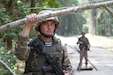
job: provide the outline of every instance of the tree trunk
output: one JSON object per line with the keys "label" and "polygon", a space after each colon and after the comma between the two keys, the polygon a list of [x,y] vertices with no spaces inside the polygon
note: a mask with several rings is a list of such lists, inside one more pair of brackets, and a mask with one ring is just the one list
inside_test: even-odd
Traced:
{"label": "tree trunk", "polygon": [[[31,0],[31,8],[34,7],[35,7],[35,0]],[[34,11],[34,9],[31,9],[32,14]]]}
{"label": "tree trunk", "polygon": [[[91,17],[90,24],[89,33],[94,34],[96,33],[96,9],[94,7],[91,12]],[[92,2],[89,3],[96,3],[96,0],[88,0]]]}
{"label": "tree trunk", "polygon": [[8,12],[13,13],[13,0],[9,0],[7,1],[2,1],[2,2],[4,6]]}
{"label": "tree trunk", "polygon": [[8,36],[6,36],[6,50],[10,50],[12,47],[12,37]]}
{"label": "tree trunk", "polygon": [[91,13],[91,17],[90,24],[89,33],[94,34],[96,33],[96,9],[92,9]]}

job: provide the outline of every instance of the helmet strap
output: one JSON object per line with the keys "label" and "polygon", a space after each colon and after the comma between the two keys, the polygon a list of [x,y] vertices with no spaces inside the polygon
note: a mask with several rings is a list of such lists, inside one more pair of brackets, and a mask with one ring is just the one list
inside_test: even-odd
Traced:
{"label": "helmet strap", "polygon": [[49,38],[53,37],[55,35],[53,34],[45,34],[41,32],[40,32],[44,37]]}

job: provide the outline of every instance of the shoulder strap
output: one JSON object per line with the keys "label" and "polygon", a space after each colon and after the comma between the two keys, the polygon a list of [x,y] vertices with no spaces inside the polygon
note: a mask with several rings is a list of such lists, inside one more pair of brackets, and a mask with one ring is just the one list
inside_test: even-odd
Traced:
{"label": "shoulder strap", "polygon": [[24,63],[26,63],[25,68],[25,69],[24,73],[28,73],[29,71],[29,66],[32,64],[30,62],[32,61],[33,55],[35,51],[36,50],[31,50],[30,53],[28,60]]}
{"label": "shoulder strap", "polygon": [[35,38],[31,40],[28,45],[30,47],[34,49],[32,50],[36,50],[37,53],[45,53],[45,48],[43,43],[39,38]]}

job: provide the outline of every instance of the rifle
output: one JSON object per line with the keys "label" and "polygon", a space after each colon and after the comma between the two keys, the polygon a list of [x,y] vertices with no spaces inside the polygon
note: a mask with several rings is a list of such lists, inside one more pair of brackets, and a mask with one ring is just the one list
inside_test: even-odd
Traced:
{"label": "rifle", "polygon": [[[82,37],[77,39],[82,42],[82,46],[85,46],[83,47],[88,48],[89,41],[86,37]],[[84,38],[84,39],[83,40],[83,38]]]}
{"label": "rifle", "polygon": [[[74,50],[75,50],[79,53],[81,52],[74,46],[75,47],[69,46],[71,45],[66,44],[66,46],[69,45],[68,46]],[[89,60],[88,58],[87,60],[93,67],[96,71],[98,70]]]}
{"label": "rifle", "polygon": [[62,70],[59,65],[58,60],[57,62],[57,57],[52,57],[48,54],[46,52],[45,56],[48,63],[49,64],[50,64],[52,68],[55,73],[55,75],[64,75],[63,71]]}

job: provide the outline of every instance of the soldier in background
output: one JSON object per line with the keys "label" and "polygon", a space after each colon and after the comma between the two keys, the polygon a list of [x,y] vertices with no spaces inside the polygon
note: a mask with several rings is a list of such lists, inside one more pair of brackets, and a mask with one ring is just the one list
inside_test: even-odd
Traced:
{"label": "soldier in background", "polygon": [[[59,22],[57,17],[53,17],[47,18],[47,19],[37,23],[35,21],[36,14],[30,14],[32,15],[27,15],[26,17],[29,21],[29,22],[25,24],[23,30],[19,35],[16,45],[15,50],[15,54],[19,59],[23,61],[24,59],[25,63],[25,68],[24,75],[59,75],[57,74],[56,74],[54,68],[50,68],[51,64],[47,62],[48,60],[45,56],[45,54],[49,54],[51,58],[52,57],[55,57],[53,60],[55,59],[55,58],[57,59],[56,63],[53,61],[55,63],[52,64],[54,64],[59,63],[56,65],[60,66],[60,69],[61,69],[63,73],[62,75],[72,75],[72,67],[69,60],[66,49],[62,46],[61,41],[54,36],[55,34],[56,29],[58,28]],[[29,34],[32,26],[33,26],[36,25],[35,29],[40,32],[40,36],[39,34],[38,37],[34,38],[37,40],[33,40],[31,43],[27,43],[29,42]],[[53,12],[49,10],[44,10],[39,13],[39,14],[43,14],[49,12]],[[52,60],[50,60],[51,63],[52,61]],[[35,41],[39,40],[38,41],[38,42]],[[35,46],[36,48],[33,47]],[[59,67],[55,67],[58,68],[59,68]]]}
{"label": "soldier in background", "polygon": [[82,36],[79,38],[78,39],[77,44],[79,44],[80,54],[80,60],[77,70],[80,70],[81,69],[83,57],[85,58],[85,65],[87,68],[88,63],[88,59],[87,61],[88,57],[87,51],[90,50],[90,45],[89,41],[87,37],[85,37],[86,32],[84,31],[82,31],[81,34]]}

